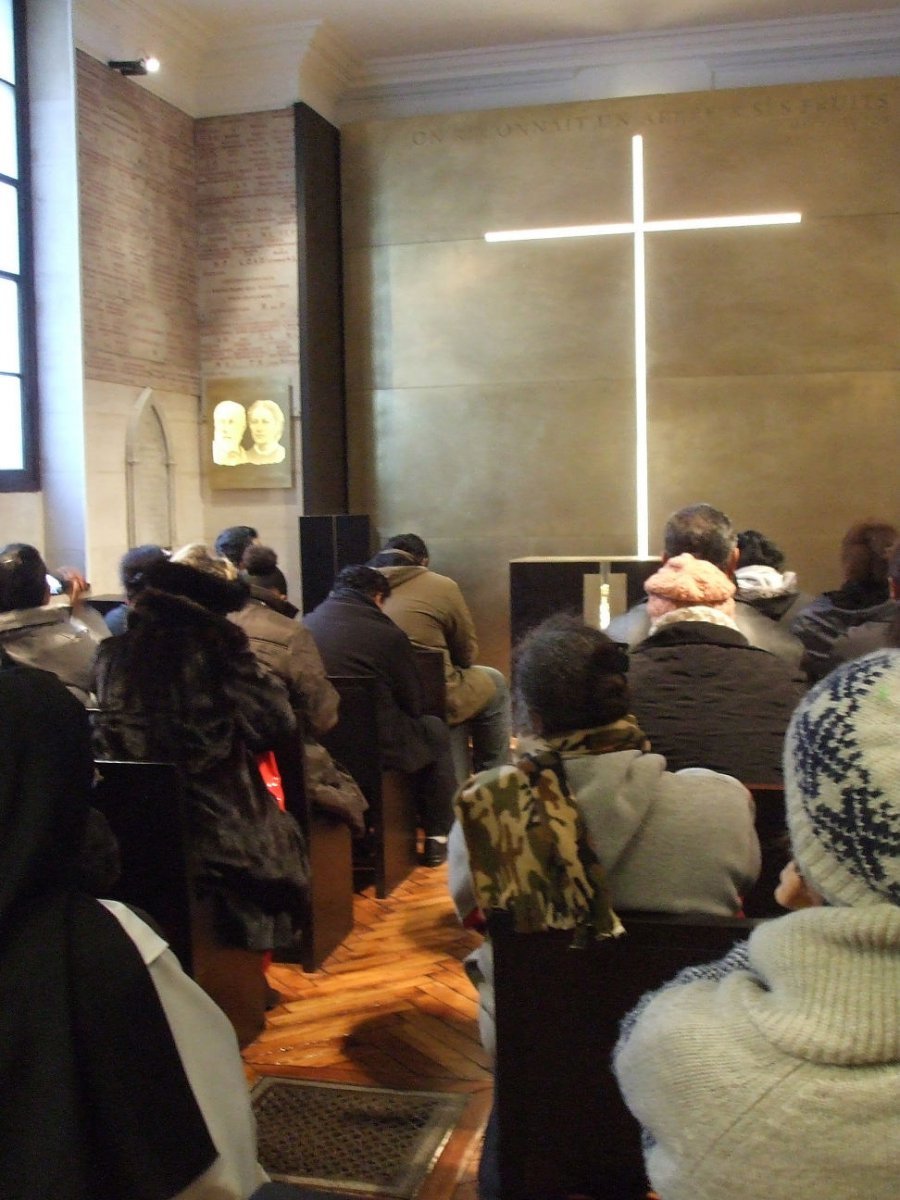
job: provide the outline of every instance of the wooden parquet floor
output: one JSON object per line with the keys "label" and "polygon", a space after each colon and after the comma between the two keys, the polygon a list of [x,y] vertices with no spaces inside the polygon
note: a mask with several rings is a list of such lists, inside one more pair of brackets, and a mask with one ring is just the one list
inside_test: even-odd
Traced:
{"label": "wooden parquet floor", "polygon": [[354,930],[317,973],[305,974],[298,965],[272,965],[268,981],[282,994],[282,1002],[268,1014],[267,1030],[243,1052],[249,1081],[268,1075],[401,1088],[464,1093],[470,1096],[460,1121],[419,1195],[418,1200],[477,1200],[475,1178],[483,1128],[491,1106],[492,1075],[476,1029],[476,995],[463,970],[462,959],[478,942],[477,936],[460,928],[447,892],[446,867],[434,869],[418,868],[387,900],[377,900],[371,887],[355,896]]}

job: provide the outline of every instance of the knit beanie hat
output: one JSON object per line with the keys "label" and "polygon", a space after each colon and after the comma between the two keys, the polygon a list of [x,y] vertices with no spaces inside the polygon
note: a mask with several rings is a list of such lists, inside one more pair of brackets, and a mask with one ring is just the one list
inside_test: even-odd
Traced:
{"label": "knit beanie hat", "polygon": [[681,608],[699,606],[720,611],[730,618],[734,615],[735,584],[717,567],[708,561],[696,558],[688,552],[668,559],[643,585],[648,595],[648,612],[651,622],[655,622],[666,613]]}
{"label": "knit beanie hat", "polygon": [[900,902],[900,650],[886,648],[841,666],[816,685],[797,706],[786,735],[784,757],[785,796],[794,857],[803,876],[830,904],[850,906]]}

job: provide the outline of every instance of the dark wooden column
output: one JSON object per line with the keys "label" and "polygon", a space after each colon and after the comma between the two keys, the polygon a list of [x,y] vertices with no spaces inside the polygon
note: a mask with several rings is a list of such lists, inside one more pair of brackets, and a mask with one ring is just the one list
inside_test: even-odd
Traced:
{"label": "dark wooden column", "polygon": [[307,515],[347,513],[348,503],[347,454],[345,399],[339,130],[304,103],[294,105],[298,231],[299,317],[302,450],[302,490],[304,511]]}

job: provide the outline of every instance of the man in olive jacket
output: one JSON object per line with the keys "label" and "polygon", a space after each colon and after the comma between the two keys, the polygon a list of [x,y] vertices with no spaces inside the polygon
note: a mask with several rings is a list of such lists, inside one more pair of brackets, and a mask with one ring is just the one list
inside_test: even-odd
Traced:
{"label": "man in olive jacket", "polygon": [[[448,725],[461,730],[452,743],[459,783],[471,773],[504,765],[509,761],[510,725],[510,704],[507,683],[500,670],[476,664],[478,648],[473,620],[457,582],[429,569],[429,552],[423,540],[413,533],[393,536],[369,564],[386,575],[392,589],[382,609],[405,633],[413,643],[440,650],[444,657]],[[468,738],[472,744],[472,762],[468,760]]]}

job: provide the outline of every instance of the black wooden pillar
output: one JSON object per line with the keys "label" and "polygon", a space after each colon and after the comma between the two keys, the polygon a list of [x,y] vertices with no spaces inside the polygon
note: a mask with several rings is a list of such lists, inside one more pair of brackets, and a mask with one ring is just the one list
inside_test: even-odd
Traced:
{"label": "black wooden pillar", "polygon": [[347,446],[345,398],[340,161],[340,131],[303,102],[294,105],[298,237],[299,315],[303,510],[306,515],[348,513]]}

